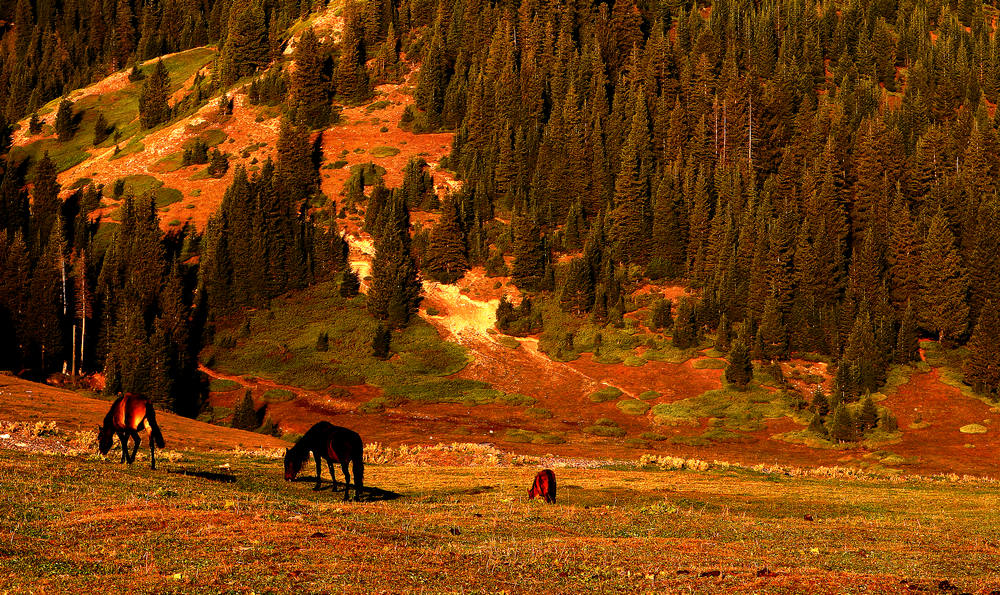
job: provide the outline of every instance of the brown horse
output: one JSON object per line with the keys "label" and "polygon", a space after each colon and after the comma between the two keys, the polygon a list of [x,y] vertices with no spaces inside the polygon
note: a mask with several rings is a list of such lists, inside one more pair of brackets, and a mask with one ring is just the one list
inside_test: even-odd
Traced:
{"label": "brown horse", "polygon": [[549,469],[544,469],[537,473],[532,486],[528,491],[529,500],[538,497],[543,498],[546,503],[555,503],[556,499],[556,479],[554,473]]}
{"label": "brown horse", "polygon": [[319,490],[321,486],[321,458],[326,460],[333,484],[333,490],[337,491],[337,483],[333,463],[340,462],[345,479],[344,500],[348,499],[351,478],[347,468],[352,462],[355,479],[355,500],[359,500],[363,489],[364,464],[363,459],[363,444],[359,434],[351,430],[323,421],[315,424],[306,433],[291,449],[286,449],[284,460],[285,480],[290,481],[295,478],[310,453],[314,454],[317,470],[317,475],[314,490]]}
{"label": "brown horse", "polygon": [[[138,430],[147,429],[149,433],[151,468],[155,470],[155,447],[163,448],[165,444],[162,434],[156,420],[152,403],[146,398],[135,394],[127,393],[115,400],[103,421],[103,425],[98,427],[99,450],[102,455],[107,455],[113,444],[113,439],[116,433],[121,443],[122,451],[121,462],[130,464],[134,462],[141,440]],[[135,444],[131,454],[128,453],[128,438],[133,438]]]}

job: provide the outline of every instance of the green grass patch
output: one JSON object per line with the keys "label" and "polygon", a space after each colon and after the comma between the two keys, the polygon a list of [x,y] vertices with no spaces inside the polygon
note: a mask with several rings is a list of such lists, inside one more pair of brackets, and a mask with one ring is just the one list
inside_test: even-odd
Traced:
{"label": "green grass patch", "polygon": [[213,378],[209,383],[209,392],[227,392],[235,390],[241,387],[239,383],[231,380],[218,378]]}
{"label": "green grass patch", "polygon": [[281,403],[293,400],[296,396],[294,392],[286,389],[273,388],[265,391],[262,395],[262,400],[267,403]]}
{"label": "green grass patch", "polygon": [[692,368],[697,369],[724,369],[727,365],[726,360],[705,358],[692,361]]}
{"label": "green grass patch", "polygon": [[538,419],[549,419],[553,417],[553,415],[551,411],[545,408],[536,407],[532,407],[525,410],[525,414],[530,417]]}
{"label": "green grass patch", "polygon": [[654,432],[643,432],[639,437],[643,439],[649,441],[662,441],[667,440],[668,436]]}
{"label": "green grass patch", "polygon": [[[392,357],[384,361],[372,355],[371,341],[379,322],[368,313],[365,296],[346,299],[339,296],[338,286],[332,282],[324,282],[307,289],[270,300],[270,310],[262,309],[219,325],[219,334],[239,329],[248,320],[249,331],[236,348],[209,346],[201,354],[202,361],[212,360],[216,368],[235,375],[249,375],[308,390],[323,390],[329,387],[367,383],[384,388],[387,395],[425,402],[481,402],[485,398],[482,392],[465,392],[475,389],[490,389],[489,385],[479,382],[443,378],[459,371],[471,360],[468,351],[460,345],[442,340],[434,327],[419,318],[414,319],[406,328],[392,333],[391,346]],[[321,331],[329,334],[329,349],[325,352],[315,351],[316,338]],[[500,399],[504,394],[496,390],[491,397]]]}
{"label": "green grass patch", "polygon": [[635,399],[623,399],[616,404],[616,406],[619,410],[628,415],[632,415],[636,416],[643,415],[648,412],[651,406],[647,403],[641,400]]}
{"label": "green grass patch", "polygon": [[662,395],[658,391],[652,390],[648,390],[639,394],[638,398],[645,401],[651,401],[657,399]]}
{"label": "green grass patch", "polygon": [[520,348],[520,342],[516,338],[505,335],[495,335],[494,338],[496,342],[505,347],[509,349],[514,350]]}
{"label": "green grass patch", "polygon": [[626,431],[622,428],[613,420],[606,418],[599,418],[593,425],[583,428],[583,432],[591,435],[603,437],[620,437],[625,436]]}
{"label": "green grass patch", "polygon": [[397,155],[402,151],[399,149],[394,147],[382,146],[371,149],[370,153],[372,157],[379,158],[385,158],[392,157]]}
{"label": "green grass patch", "polygon": [[535,404],[537,400],[532,397],[517,393],[506,393],[496,399],[499,403],[510,406],[520,406],[518,407],[529,406]]}
{"label": "green grass patch", "polygon": [[672,425],[679,423],[692,423],[702,418],[719,418],[719,424],[730,429],[738,429],[744,431],[754,431],[762,429],[764,419],[792,416],[798,423],[807,424],[806,415],[794,409],[792,397],[780,391],[769,391],[755,384],[745,391],[739,391],[727,388],[711,390],[695,397],[657,405],[651,409],[657,423]]}
{"label": "green grass patch", "polygon": [[616,387],[608,386],[592,393],[590,396],[590,401],[597,403],[602,403],[611,401],[616,399],[623,394],[621,390]]}
{"label": "green grass patch", "polygon": [[566,442],[565,436],[553,433],[538,432],[524,429],[508,429],[504,435],[504,439],[509,442],[520,443],[543,444],[561,444]]}
{"label": "green grass patch", "polygon": [[634,355],[630,355],[625,357],[622,363],[626,366],[633,367],[640,367],[646,364],[648,360]]}
{"label": "green grass patch", "polygon": [[150,167],[150,171],[167,173],[179,170],[183,165],[183,151],[179,151],[170,154],[157,161]]}

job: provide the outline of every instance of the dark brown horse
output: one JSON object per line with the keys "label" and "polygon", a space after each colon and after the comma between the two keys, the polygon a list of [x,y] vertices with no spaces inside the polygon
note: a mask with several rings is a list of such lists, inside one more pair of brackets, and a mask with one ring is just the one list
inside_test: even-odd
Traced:
{"label": "dark brown horse", "polygon": [[364,464],[363,459],[363,444],[359,434],[349,429],[337,426],[324,421],[313,425],[300,440],[290,449],[286,449],[284,460],[285,480],[290,481],[295,478],[311,452],[315,457],[317,474],[314,490],[319,490],[321,486],[321,459],[326,459],[333,484],[333,490],[337,491],[337,483],[333,463],[339,462],[345,477],[344,500],[348,499],[350,484],[349,463],[353,463],[353,468],[355,479],[355,500],[359,500],[363,489]]}
{"label": "dark brown horse", "polygon": [[[155,470],[155,447],[163,448],[165,444],[162,434],[156,421],[153,404],[146,398],[129,392],[115,400],[103,421],[103,425],[98,427],[99,450],[102,455],[106,455],[112,447],[114,436],[117,435],[121,443],[122,451],[121,462],[130,464],[134,462],[141,440],[138,430],[147,429],[149,433],[151,468]],[[134,439],[135,445],[130,455],[128,452],[128,438]]]}

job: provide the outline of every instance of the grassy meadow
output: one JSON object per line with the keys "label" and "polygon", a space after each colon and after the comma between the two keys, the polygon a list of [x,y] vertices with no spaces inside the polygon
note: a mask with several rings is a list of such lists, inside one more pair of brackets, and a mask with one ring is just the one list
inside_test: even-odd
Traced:
{"label": "grassy meadow", "polygon": [[525,592],[838,593],[905,592],[910,585],[934,591],[944,579],[963,592],[987,592],[1000,587],[997,540],[1000,523],[996,484],[911,478],[905,481],[794,476],[736,468],[693,471],[618,466],[588,469],[558,468],[558,504],[528,501],[525,494],[536,468],[532,465],[463,467],[369,464],[365,484],[377,488],[366,503],[345,502],[328,488],[312,492],[313,465],[307,464],[299,481],[284,483],[278,459],[251,453],[206,454],[187,451],[160,458],[160,469],[152,472],[143,458],[129,468],[93,455],[60,456],[0,450],[0,591],[119,592]]}

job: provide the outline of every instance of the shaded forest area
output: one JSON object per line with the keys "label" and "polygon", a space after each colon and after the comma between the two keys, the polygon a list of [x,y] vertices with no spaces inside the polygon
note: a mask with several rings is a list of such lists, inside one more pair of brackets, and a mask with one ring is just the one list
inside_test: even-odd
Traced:
{"label": "shaded forest area", "polygon": [[[52,370],[79,353],[87,371],[104,370],[108,390],[149,392],[181,411],[192,411],[183,382],[197,382],[195,359],[216,318],[341,271],[347,248],[333,222],[337,206],[309,207],[318,190],[317,161],[309,132],[336,120],[336,105],[370,98],[374,84],[396,79],[407,63],[420,63],[414,102],[401,124],[415,131],[454,130],[457,136],[446,166],[463,181],[462,189],[438,202],[426,164],[411,162],[398,189],[361,176],[347,191],[346,206],[365,205],[365,229],[377,240],[368,309],[389,327],[404,326],[420,305],[420,276],[452,283],[473,265],[506,276],[535,301],[557,300],[561,309],[599,324],[621,325],[634,290],[653,280],[683,281],[699,291],[675,306],[656,304],[660,322],[683,348],[714,332],[718,348],[732,350],[729,382],[743,386],[755,360],[782,360],[796,353],[816,353],[836,361],[835,401],[853,401],[881,386],[890,365],[914,360],[921,336],[969,347],[964,376],[979,390],[995,393],[1000,383],[1000,242],[996,102],[1000,84],[1000,52],[992,2],[817,2],[798,0],[743,2],[490,3],[474,0],[383,0],[345,5],[340,42],[321,41],[308,29],[295,48],[291,75],[278,60],[290,24],[313,6],[307,2],[201,3],[119,3],[115,11],[20,1],[2,38],[0,89],[8,122],[32,112],[44,102],[109,71],[164,52],[219,39],[221,53],[212,75],[224,87],[263,71],[248,89],[251,102],[285,106],[277,160],[251,175],[241,169],[205,233],[164,234],[146,197],[126,202],[122,226],[106,248],[94,243],[98,225],[89,218],[103,189],[83,186],[61,202],[54,164],[3,161],[0,210],[3,288],[0,292],[0,332],[17,337],[0,356],[3,366]],[[539,308],[501,301],[500,330],[534,334],[547,325]],[[436,225],[411,234],[409,209],[440,210]],[[43,60],[47,47],[72,42],[85,60]],[[170,117],[156,101],[153,123]]]}

